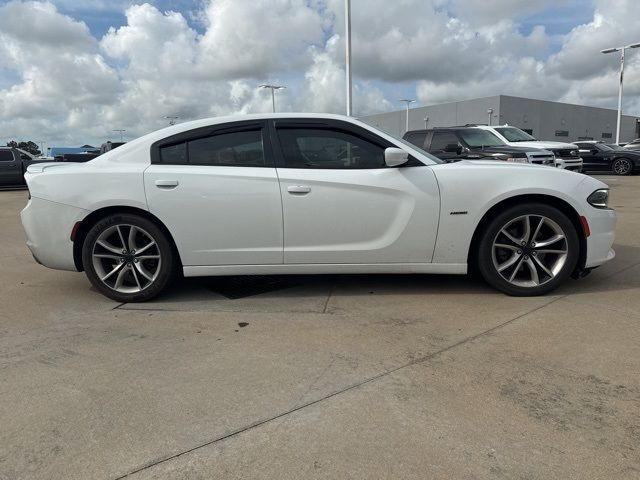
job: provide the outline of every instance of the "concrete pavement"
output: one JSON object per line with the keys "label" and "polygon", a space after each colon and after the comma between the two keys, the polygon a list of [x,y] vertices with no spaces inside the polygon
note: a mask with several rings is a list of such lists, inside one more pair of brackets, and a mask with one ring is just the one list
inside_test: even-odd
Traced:
{"label": "concrete pavement", "polygon": [[640,478],[640,209],[640,178],[600,177],[613,187],[612,201],[619,213],[615,260],[578,282],[571,281],[550,296],[520,299],[505,296],[463,276],[345,276],[291,277],[283,289],[232,300],[218,293],[219,279],[185,280],[158,301],[136,305],[119,305],[94,292],[83,275],[49,270],[34,263],[26,249],[17,214],[26,201],[26,192],[2,192],[0,263],[0,479],[94,478],[99,479],[360,478],[583,479]]}

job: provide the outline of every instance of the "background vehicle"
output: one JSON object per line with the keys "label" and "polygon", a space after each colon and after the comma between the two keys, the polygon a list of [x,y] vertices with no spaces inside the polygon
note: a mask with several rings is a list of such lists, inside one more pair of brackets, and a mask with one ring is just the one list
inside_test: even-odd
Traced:
{"label": "background vehicle", "polygon": [[344,273],[466,273],[469,265],[478,269],[489,284],[511,295],[544,295],[565,281],[613,258],[615,212],[607,207],[608,188],[596,179],[553,168],[496,161],[463,161],[447,164],[420,149],[354,119],[337,115],[271,114],[216,118],[179,124],[144,136],[84,164],[52,163],[30,166],[26,177],[32,197],[21,214],[30,249],[38,263],[62,270],[84,270],[95,289],[120,302],[145,301],[160,293],[180,269],[185,276]]}
{"label": "background vehicle", "polygon": [[555,160],[552,152],[534,148],[513,147],[507,145],[495,135],[472,126],[448,127],[409,131],[404,135],[404,139],[447,162],[464,160],[487,159],[502,160],[519,163],[529,163],[553,166]]}
{"label": "background vehicle", "polygon": [[551,141],[541,141],[518,128],[506,125],[502,126],[494,126],[478,125],[478,128],[490,131],[507,144],[512,146],[533,147],[546,149],[552,151],[556,159],[555,161],[556,167],[581,172],[583,162],[574,144]]}
{"label": "background vehicle", "polygon": [[640,170],[640,151],[635,151],[622,148],[617,146],[613,147],[602,142],[592,141],[579,141],[574,143],[579,147],[580,155],[583,159],[584,170],[591,171],[612,171],[618,175],[629,175]]}
{"label": "background vehicle", "polygon": [[638,139],[636,139],[624,145],[623,148],[629,150],[640,150],[640,138]]}
{"label": "background vehicle", "polygon": [[63,153],[54,157],[54,161],[69,162],[74,162],[81,163],[89,161],[105,153],[125,144],[127,142],[115,142],[107,141],[101,145],[100,149],[86,150],[88,151],[77,153]]}
{"label": "background vehicle", "polygon": [[26,172],[28,166],[34,163],[41,163],[47,160],[39,160],[29,153],[21,149],[9,147],[0,147],[0,186],[14,186],[25,185],[24,173]]}

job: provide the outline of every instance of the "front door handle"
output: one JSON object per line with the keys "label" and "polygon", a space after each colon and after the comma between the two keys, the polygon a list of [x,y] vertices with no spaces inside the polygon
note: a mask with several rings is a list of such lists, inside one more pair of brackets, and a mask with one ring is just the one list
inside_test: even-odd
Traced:
{"label": "front door handle", "polygon": [[309,186],[301,185],[297,185],[295,186],[289,186],[287,189],[288,192],[293,195],[305,195],[309,193],[310,193],[311,189]]}
{"label": "front door handle", "polygon": [[155,184],[158,188],[165,189],[171,189],[176,188],[179,184],[180,183],[176,180],[157,180],[156,179]]}

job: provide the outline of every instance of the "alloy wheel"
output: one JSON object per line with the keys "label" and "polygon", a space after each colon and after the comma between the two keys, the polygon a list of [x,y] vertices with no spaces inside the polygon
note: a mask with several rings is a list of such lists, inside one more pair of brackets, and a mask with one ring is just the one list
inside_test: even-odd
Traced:
{"label": "alloy wheel", "polygon": [[614,162],[613,166],[613,170],[615,174],[620,175],[628,175],[631,171],[632,167],[631,163],[628,159],[619,159]]}
{"label": "alloy wheel", "polygon": [[559,225],[550,218],[540,215],[523,215],[511,220],[501,228],[493,240],[492,249],[493,266],[501,277],[509,283],[519,287],[536,287],[544,284],[555,278],[561,271],[567,260],[568,252],[568,242],[565,233]]}
{"label": "alloy wheel", "polygon": [[105,229],[98,237],[94,243],[92,251],[92,262],[96,273],[101,282],[111,289],[121,293],[138,293],[150,286],[156,279],[160,273],[162,260],[159,246],[154,238],[145,230],[137,226],[128,224],[118,224]]}

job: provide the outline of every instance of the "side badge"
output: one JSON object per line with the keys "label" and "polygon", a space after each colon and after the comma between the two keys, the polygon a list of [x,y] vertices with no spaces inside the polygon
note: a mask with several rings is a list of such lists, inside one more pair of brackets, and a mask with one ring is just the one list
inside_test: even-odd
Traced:
{"label": "side badge", "polygon": [[449,215],[465,215],[469,213],[466,211],[454,211],[449,213],[451,214]]}

